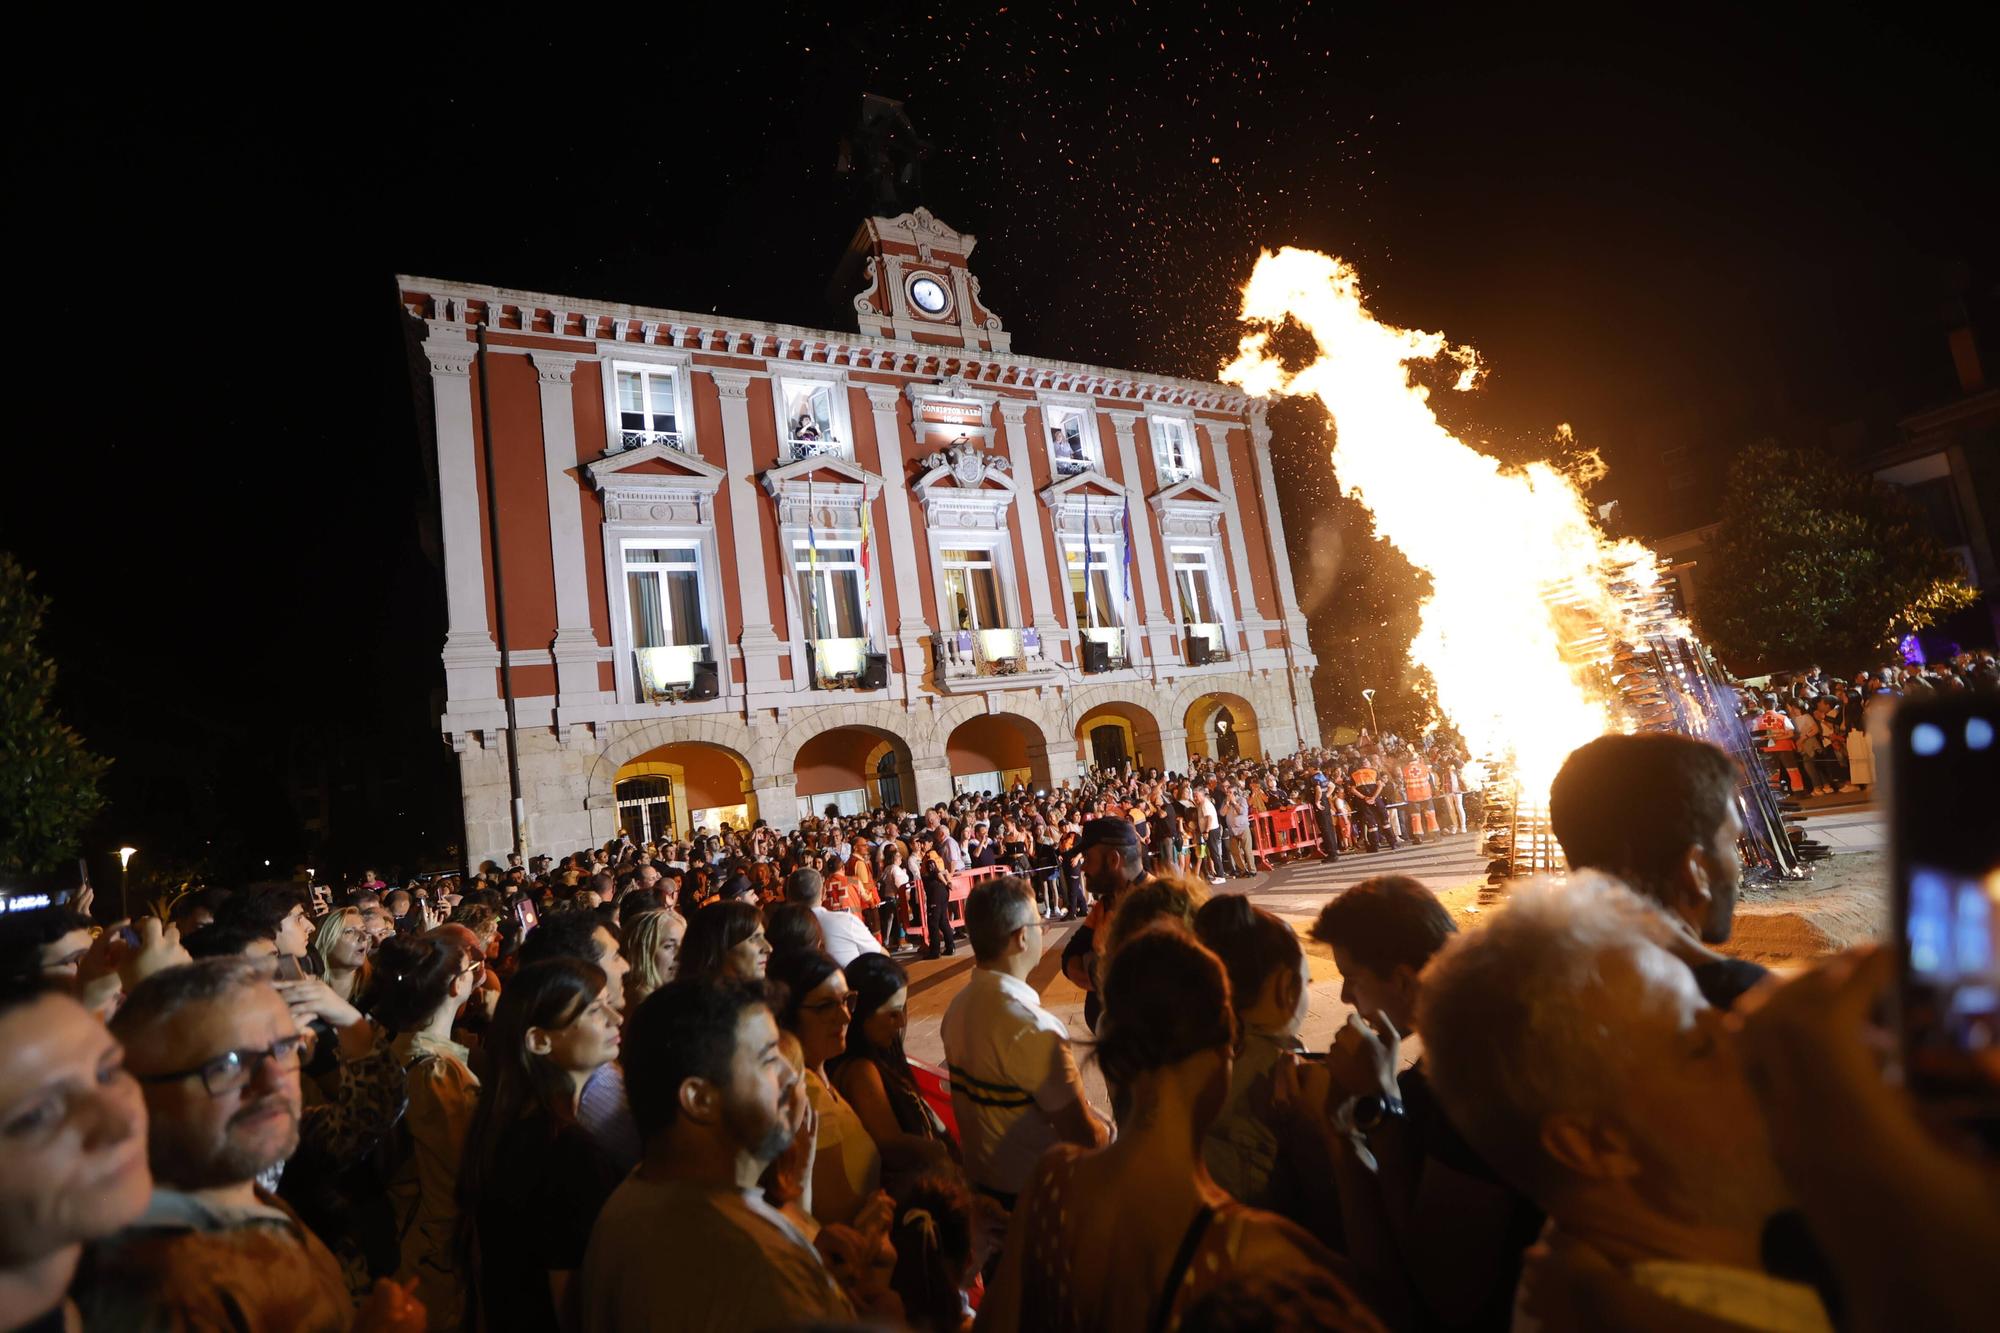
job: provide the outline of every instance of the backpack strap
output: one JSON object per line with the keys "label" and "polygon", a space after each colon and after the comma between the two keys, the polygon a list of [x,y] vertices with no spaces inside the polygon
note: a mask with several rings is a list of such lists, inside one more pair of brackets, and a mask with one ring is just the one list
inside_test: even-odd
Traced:
{"label": "backpack strap", "polygon": [[1213,1206],[1203,1205],[1190,1222],[1168,1273],[1165,1283],[1155,1303],[1152,1317],[1148,1323],[1149,1333],[1163,1333],[1168,1326],[1179,1290],[1191,1266],[1207,1231],[1215,1218],[1217,1210]]}

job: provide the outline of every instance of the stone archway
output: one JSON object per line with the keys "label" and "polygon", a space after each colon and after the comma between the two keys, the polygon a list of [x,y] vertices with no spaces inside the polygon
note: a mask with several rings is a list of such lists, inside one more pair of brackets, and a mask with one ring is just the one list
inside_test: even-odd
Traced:
{"label": "stone archway", "polygon": [[741,802],[756,811],[750,818],[769,817],[761,812],[760,795],[769,784],[765,775],[771,772],[771,739],[750,729],[740,717],[728,713],[664,718],[640,725],[619,727],[590,763],[585,779],[585,804],[593,841],[601,845],[615,837],[618,825],[616,786],[623,769],[653,752],[680,745],[706,746],[729,752],[742,772]]}
{"label": "stone archway", "polygon": [[[780,746],[791,750],[788,769],[781,771],[795,802],[785,816],[787,828],[806,816],[824,816],[830,807],[847,816],[881,807],[889,800],[910,809],[912,794],[923,787],[912,746],[903,734],[875,725],[831,720],[794,743],[790,732]],[[885,775],[890,791],[884,792]]]}
{"label": "stone archway", "polygon": [[1087,703],[1081,700],[1072,732],[1077,762],[1083,765],[1095,764],[1105,767],[1159,768],[1177,770],[1185,768],[1185,753],[1178,730],[1164,729],[1150,707],[1129,698],[1111,697]]}
{"label": "stone archway", "polygon": [[622,764],[613,779],[614,807],[618,830],[631,835],[635,842],[685,840],[700,832],[718,833],[723,827],[746,829],[760,817],[750,761],[733,749],[701,741],[682,741],[658,747]]}
{"label": "stone archway", "polygon": [[1199,695],[1186,705],[1183,715],[1189,755],[1213,759],[1241,757],[1260,758],[1263,753],[1259,712],[1248,697],[1231,691],[1212,691]]}
{"label": "stone archway", "polygon": [[1017,782],[1043,789],[1052,784],[1051,752],[1041,725],[1025,714],[978,712],[958,723],[945,735],[944,748],[954,790],[1005,791]]}

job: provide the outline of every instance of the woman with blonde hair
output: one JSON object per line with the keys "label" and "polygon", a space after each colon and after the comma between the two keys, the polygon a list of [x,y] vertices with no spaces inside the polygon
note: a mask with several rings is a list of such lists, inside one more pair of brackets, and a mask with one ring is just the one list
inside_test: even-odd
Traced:
{"label": "woman with blonde hair", "polygon": [[624,981],[625,1013],[629,1016],[647,996],[675,979],[686,922],[677,912],[663,909],[636,913],[624,923],[620,952],[630,966]]}
{"label": "woman with blonde hair", "polygon": [[320,961],[320,976],[341,1000],[353,1003],[366,987],[369,970],[369,959],[376,941],[363,912],[359,907],[345,907],[329,913],[320,923],[311,942],[312,951]]}

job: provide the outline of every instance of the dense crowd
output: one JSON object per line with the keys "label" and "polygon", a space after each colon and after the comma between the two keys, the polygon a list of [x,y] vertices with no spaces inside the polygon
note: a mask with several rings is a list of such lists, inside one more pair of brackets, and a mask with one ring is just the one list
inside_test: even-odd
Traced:
{"label": "dense crowd", "polygon": [[[1217,883],[1247,871],[1257,807],[1313,810],[1331,854],[1464,827],[1453,755],[1366,740],[1350,749],[962,798],[908,819],[893,810],[648,848],[629,840],[466,878],[392,887],[366,873],[329,900],[291,885],[187,894],[156,915],[95,930],[85,901],[0,917],[0,1328],[651,1330],[873,1327],[928,1330],[1579,1329],[1989,1328],[2000,1187],[1992,1162],[1933,1133],[1880,1073],[1869,1014],[1894,965],[1886,953],[1850,954],[1778,986],[1757,965],[1724,955],[1738,880],[1733,761],[1698,741],[1655,735],[1599,739],[1573,755],[1551,793],[1551,819],[1575,871],[1564,884],[1528,887],[1470,931],[1417,879],[1379,874],[1327,901],[1310,933],[1336,964],[1349,1014],[1327,1051],[1302,1050],[1312,965],[1291,926]],[[929,948],[968,948],[972,964],[941,1020],[948,1092],[905,1053],[911,978],[894,954],[916,898],[974,867],[958,929],[926,909]],[[1045,924],[1076,916],[1060,966],[1088,994],[1086,1042],[1040,1002]],[[1096,1106],[1079,1069],[1094,1060],[1110,1097]]]}
{"label": "dense crowd", "polygon": [[1941,663],[1900,663],[1858,672],[1851,681],[1828,677],[1817,664],[1804,671],[1773,676],[1764,690],[1739,687],[1739,710],[1756,737],[1768,767],[1793,793],[1807,796],[1868,791],[1877,781],[1877,765],[1868,725],[1869,712],[1897,699],[1927,700],[1961,693],[2000,691],[2000,662],[1992,652],[1963,653]]}

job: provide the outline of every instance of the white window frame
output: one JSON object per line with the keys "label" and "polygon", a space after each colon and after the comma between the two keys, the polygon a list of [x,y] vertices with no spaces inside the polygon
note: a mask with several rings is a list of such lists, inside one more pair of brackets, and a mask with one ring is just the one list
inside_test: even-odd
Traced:
{"label": "white window frame", "polygon": [[[955,569],[991,569],[994,580],[1000,615],[1005,623],[992,625],[973,623],[972,630],[1021,629],[1012,580],[1010,552],[1003,552],[990,536],[982,540],[938,539],[937,544],[937,588],[941,629],[953,634],[960,628],[948,618],[949,605],[946,584],[950,572]],[[948,557],[952,551],[985,557],[983,561],[952,560]]]}
{"label": "white window frame", "polygon": [[1051,433],[1055,428],[1052,418],[1057,413],[1073,412],[1081,416],[1084,422],[1082,436],[1085,466],[1082,471],[1104,472],[1104,460],[1095,407],[1088,399],[1044,397],[1038,400],[1044,449],[1048,452],[1052,477],[1060,480],[1077,472],[1063,472]]}
{"label": "white window frame", "polygon": [[[1129,632],[1132,626],[1132,599],[1123,596],[1121,591],[1124,577],[1124,540],[1122,536],[1095,537],[1087,544],[1082,538],[1065,535],[1062,540],[1063,588],[1071,613],[1075,614],[1074,593],[1069,580],[1071,569],[1069,557],[1073,553],[1081,557],[1087,554],[1085,569],[1101,568],[1105,570],[1108,594],[1116,605],[1110,609],[1116,613],[1100,619],[1097,628],[1125,627]],[[1075,623],[1078,631],[1091,628],[1087,607],[1084,616]]]}
{"label": "white window frame", "polygon": [[699,552],[698,569],[702,609],[708,640],[708,659],[717,666],[718,698],[728,694],[732,677],[730,628],[725,622],[725,601],[719,594],[722,564],[714,526],[699,524],[650,524],[607,521],[603,529],[605,582],[612,627],[615,696],[624,703],[664,707],[679,706],[644,699],[635,672],[635,646],[630,619],[629,593],[624,552],[628,547],[651,548],[694,547]]}
{"label": "white window frame", "polygon": [[[1217,626],[1219,640],[1214,647],[1227,653],[1235,639],[1238,620],[1233,600],[1233,591],[1226,572],[1221,539],[1212,540],[1170,540],[1168,544],[1168,572],[1177,632],[1184,635],[1190,624],[1212,623]],[[1196,555],[1208,582],[1209,599],[1218,617],[1214,622],[1190,622],[1179,575],[1182,567],[1178,557]]]}
{"label": "white window frame", "polygon": [[831,397],[832,425],[837,447],[822,450],[822,455],[856,462],[855,439],[851,418],[847,380],[843,373],[818,373],[815,368],[787,365],[782,372],[771,376],[780,466],[799,461],[794,452],[794,441],[791,433],[788,399],[796,389],[826,389]]}
{"label": "white window frame", "polygon": [[691,354],[647,347],[643,356],[624,355],[626,349],[614,344],[600,344],[608,352],[603,376],[606,434],[606,453],[615,454],[626,450],[618,392],[618,376],[621,371],[652,375],[664,372],[672,375],[675,387],[676,413],[675,448],[682,452],[699,456],[695,430],[691,387],[693,363]]}
{"label": "white window frame", "polygon": [[[804,647],[808,642],[839,642],[840,638],[824,640],[813,634],[811,603],[800,596],[799,576],[813,571],[813,548],[817,545],[817,573],[824,582],[821,593],[829,598],[832,593],[831,573],[851,570],[855,576],[862,633],[855,637],[864,643],[861,653],[864,658],[877,640],[877,622],[880,614],[878,590],[862,580],[874,570],[863,571],[861,560],[861,537],[858,531],[818,537],[811,542],[802,532],[793,538],[793,563],[786,576],[790,602],[795,606],[799,670],[804,670],[806,658]],[[830,671],[815,648],[814,665],[822,677],[837,674],[841,667],[837,662]],[[807,689],[816,688],[816,682],[807,680]]]}
{"label": "white window frame", "polygon": [[[1156,472],[1163,486],[1175,485],[1187,480],[1203,480],[1201,446],[1193,417],[1178,414],[1154,413],[1147,417],[1148,434],[1152,445]],[[1172,442],[1172,436],[1177,431],[1181,433],[1183,444],[1177,451]]]}
{"label": "white window frame", "polygon": [[[622,593],[627,639],[636,646],[631,650],[635,657],[638,652],[636,626],[633,622],[630,583],[634,574],[669,571],[690,571],[695,575],[704,635],[702,646],[711,661],[718,655],[710,629],[708,584],[704,574],[700,543],[692,539],[657,541],[627,538],[619,543],[621,571],[620,588]],[[681,553],[684,558],[670,562],[641,562],[632,560],[631,553],[637,550]],[[672,635],[670,603],[663,598],[662,609],[668,619],[667,628],[670,639]],[[638,698],[641,682],[634,671],[634,697]]]}

